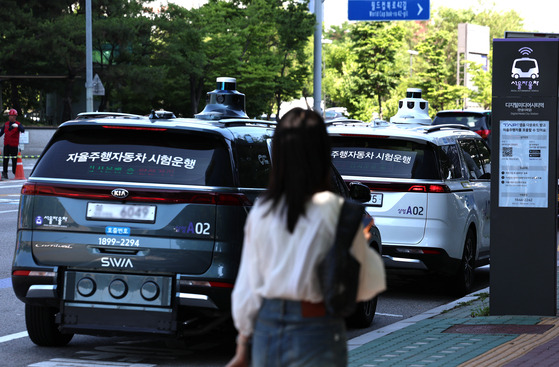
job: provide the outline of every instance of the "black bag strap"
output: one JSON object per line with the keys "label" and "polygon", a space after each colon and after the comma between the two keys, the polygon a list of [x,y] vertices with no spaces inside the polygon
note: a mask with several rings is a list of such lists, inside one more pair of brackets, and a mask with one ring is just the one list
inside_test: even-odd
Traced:
{"label": "black bag strap", "polygon": [[323,261],[318,264],[318,275],[325,306],[328,314],[338,317],[346,317],[352,314],[355,309],[359,281],[360,263],[350,254],[350,249],[362,219],[363,213],[363,207],[358,203],[348,200],[344,200],[340,211],[333,245],[327,252]]}
{"label": "black bag strap", "polygon": [[343,203],[338,221],[335,240],[334,242],[335,246],[345,245],[349,249],[353,243],[353,239],[362,220],[363,216],[363,207],[360,203],[346,199]]}

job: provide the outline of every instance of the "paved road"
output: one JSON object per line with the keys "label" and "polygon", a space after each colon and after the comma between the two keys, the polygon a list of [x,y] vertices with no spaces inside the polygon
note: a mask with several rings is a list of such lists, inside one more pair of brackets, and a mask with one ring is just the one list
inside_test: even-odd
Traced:
{"label": "paved road", "polygon": [[[111,337],[75,336],[69,346],[62,348],[43,348],[35,346],[26,336],[24,313],[24,306],[13,294],[9,277],[16,232],[17,212],[20,191],[23,181],[0,181],[0,253],[4,255],[0,257],[0,354],[3,358],[2,365],[44,367],[67,366],[132,366],[139,367],[154,366],[223,366],[232,355],[234,350],[233,337],[230,331],[220,331],[204,336],[192,337],[183,341],[161,338],[139,337]],[[449,294],[443,283],[434,278],[425,276],[409,277],[399,277],[392,274],[389,277],[389,290],[380,297],[375,320],[371,328],[359,330],[349,330],[348,335],[350,339],[421,313],[443,304],[453,301],[457,298]],[[489,281],[489,268],[478,269],[476,289],[487,288]],[[26,178],[30,171],[32,165],[24,164]]]}

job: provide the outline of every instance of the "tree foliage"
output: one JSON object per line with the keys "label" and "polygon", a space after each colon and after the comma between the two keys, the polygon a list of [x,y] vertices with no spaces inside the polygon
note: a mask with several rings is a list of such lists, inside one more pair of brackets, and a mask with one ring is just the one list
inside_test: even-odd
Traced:
{"label": "tree foliage", "polygon": [[371,98],[376,98],[378,103],[378,113],[382,118],[382,104],[383,100],[389,97],[390,91],[394,89],[398,84],[400,79],[404,73],[404,69],[396,64],[397,54],[403,44],[403,38],[404,32],[401,26],[397,23],[392,25],[386,22],[359,22],[351,29],[351,37],[352,41],[351,46],[353,51],[356,55],[356,68],[353,73],[356,78],[356,86],[361,95]]}
{"label": "tree foliage", "polygon": [[[93,46],[94,73],[99,75],[105,88],[105,96],[95,98],[97,109],[147,114],[152,107],[172,110],[181,116],[191,116],[202,109],[205,93],[214,88],[216,78],[222,76],[237,77],[240,90],[247,95],[247,113],[252,116],[268,113],[279,107],[278,101],[298,96],[310,74],[305,49],[314,26],[314,17],[308,13],[306,4],[295,0],[211,0],[204,6],[190,10],[171,4],[160,9],[150,8],[151,2],[142,0],[92,0]],[[25,111],[41,109],[45,111],[45,94],[52,93],[59,95],[62,120],[71,118],[83,108],[78,102],[83,101],[85,78],[85,0],[26,1],[21,3],[10,0],[2,0],[3,8],[14,9],[9,20],[0,24],[0,74],[9,81],[2,83],[4,105],[9,105]],[[50,84],[44,79],[30,79],[55,75],[61,78]]]}
{"label": "tree foliage", "polygon": [[[181,116],[193,116],[204,107],[205,94],[215,88],[215,78],[222,76],[237,77],[239,91],[247,95],[247,113],[252,117],[279,112],[280,103],[312,94],[312,36],[315,19],[307,10],[307,2],[296,0],[209,0],[203,7],[188,9],[172,4],[154,9],[154,2],[146,0],[92,0],[94,74],[99,74],[105,88],[105,96],[94,98],[99,109],[146,114],[153,108],[170,110]],[[346,106],[352,117],[368,120],[377,114],[387,119],[396,113],[398,101],[409,87],[421,87],[433,114],[440,109],[460,107],[466,97],[487,109],[491,99],[491,68],[485,72],[479,65],[467,63],[475,88],[470,90],[456,84],[457,60],[457,30],[459,22],[489,26],[491,38],[502,37],[505,30],[522,31],[523,20],[516,11],[502,12],[480,4],[464,11],[443,7],[432,10],[432,19],[427,22],[362,22],[348,23],[326,30],[323,37],[332,41],[323,45],[323,93],[326,106]],[[10,9],[10,14],[0,25],[0,79],[2,107],[14,107],[21,113],[41,111],[43,120],[58,124],[84,110],[85,58],[85,0],[0,0],[3,9]],[[56,103],[45,103],[53,95],[59,96]],[[408,50],[420,52],[415,57]]]}

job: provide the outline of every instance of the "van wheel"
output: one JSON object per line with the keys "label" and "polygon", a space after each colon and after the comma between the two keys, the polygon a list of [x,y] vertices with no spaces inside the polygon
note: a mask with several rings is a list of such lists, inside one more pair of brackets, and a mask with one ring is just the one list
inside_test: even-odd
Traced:
{"label": "van wheel", "polygon": [[460,295],[464,295],[470,293],[474,282],[475,270],[475,235],[473,230],[469,229],[467,233],[464,245],[463,255],[460,263],[460,267],[455,277],[454,290]]}
{"label": "van wheel", "polygon": [[378,296],[371,300],[363,302],[358,302],[355,311],[351,315],[346,318],[346,323],[348,327],[355,328],[366,328],[370,326],[374,318],[375,313],[377,308]]}
{"label": "van wheel", "polygon": [[72,338],[74,334],[64,334],[60,332],[56,323],[55,322],[55,315],[57,311],[55,308],[31,305],[25,304],[25,314],[27,331],[32,342],[40,346],[47,346],[51,347],[58,346],[64,346],[68,344]]}

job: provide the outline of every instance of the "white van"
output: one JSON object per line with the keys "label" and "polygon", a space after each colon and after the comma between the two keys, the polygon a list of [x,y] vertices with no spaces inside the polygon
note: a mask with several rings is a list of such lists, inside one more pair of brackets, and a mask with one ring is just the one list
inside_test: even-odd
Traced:
{"label": "white van", "polygon": [[539,70],[538,63],[536,59],[528,58],[523,58],[515,59],[512,66],[511,75],[514,79],[524,78],[528,78],[535,79],[539,78]]}
{"label": "white van", "polygon": [[382,237],[382,254],[386,269],[414,270],[433,272],[453,279],[454,290],[462,294],[468,294],[472,288],[475,268],[489,263],[490,249],[490,151],[483,139],[466,126],[458,125],[436,125],[388,124],[384,126],[353,122],[336,121],[327,128],[331,138],[333,163],[346,182],[361,182],[371,189],[371,200],[365,204],[367,212],[373,217]]}

